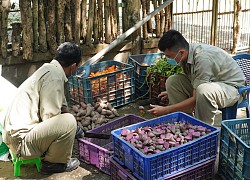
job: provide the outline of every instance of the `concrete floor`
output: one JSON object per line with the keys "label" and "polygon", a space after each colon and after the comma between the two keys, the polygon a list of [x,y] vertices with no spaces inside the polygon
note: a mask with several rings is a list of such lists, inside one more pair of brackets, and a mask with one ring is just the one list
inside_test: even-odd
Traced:
{"label": "concrete floor", "polygon": [[[89,180],[106,180],[110,179],[110,176],[98,170],[98,169],[91,165],[87,165],[86,163],[81,162],[80,167],[76,170],[72,172],[70,172],[55,174],[48,176],[38,173],[34,165],[23,165],[21,168],[21,177],[17,178],[13,177],[13,169],[12,165],[10,161],[4,162],[0,161],[0,180],[4,179],[54,179],[52,180],[61,179],[71,179],[82,180],[80,179]],[[118,109],[118,113],[119,112],[121,116],[128,114],[143,115],[141,114],[139,113],[138,108],[138,101],[137,103],[132,103],[128,105]],[[244,118],[246,117],[245,112],[244,110],[240,109],[239,108],[237,118]],[[73,156],[78,158],[78,150],[77,143],[76,141],[74,148]],[[147,113],[143,116],[147,119],[150,119],[154,117],[151,114]],[[215,164],[216,170],[215,170],[217,173],[218,165],[218,157],[217,155],[216,166]],[[218,118],[217,116],[218,121],[220,121],[220,114],[218,114]],[[215,179],[219,179],[220,178],[216,175]],[[140,104],[142,102],[140,101],[139,101]]]}

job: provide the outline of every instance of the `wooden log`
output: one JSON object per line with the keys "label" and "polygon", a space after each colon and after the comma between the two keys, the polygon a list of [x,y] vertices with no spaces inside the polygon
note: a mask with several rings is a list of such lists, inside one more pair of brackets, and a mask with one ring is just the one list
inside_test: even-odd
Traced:
{"label": "wooden log", "polygon": [[47,33],[48,37],[48,44],[50,53],[53,54],[55,53],[57,48],[56,33],[56,24],[55,20],[56,22],[55,12],[56,8],[55,7],[56,3],[55,5],[55,0],[49,0],[48,3],[49,1],[48,14],[48,24],[47,29],[48,35]]}
{"label": "wooden log", "polygon": [[104,0],[104,7],[105,11],[104,11],[105,27],[105,42],[109,44],[109,42],[110,44],[112,40],[111,31],[111,21],[110,17],[111,15],[110,4],[110,0]]}
{"label": "wooden log", "polygon": [[32,0],[32,9],[33,21],[32,26],[33,24],[33,50],[34,52],[38,52],[38,32],[39,34],[38,27],[38,0]]}
{"label": "wooden log", "polygon": [[[157,38],[161,36],[160,31],[160,19],[159,14],[158,12],[155,16],[155,30],[156,36]],[[155,10],[156,9],[157,9],[158,6],[157,1],[158,0],[152,0],[152,2]]]}
{"label": "wooden log", "polygon": [[71,7],[70,9],[71,0],[66,0],[65,13],[68,16],[65,16],[65,41],[71,42],[72,41],[73,41],[72,27],[71,14],[70,16],[71,12]]}
{"label": "wooden log", "polygon": [[[143,17],[146,17],[147,16],[146,9],[146,0],[141,0],[142,8]],[[147,24],[143,24],[143,38],[144,40],[148,39],[148,37]]]}
{"label": "wooden log", "polygon": [[38,3],[38,15],[39,13],[38,20],[38,24],[39,40],[39,51],[43,52],[47,52],[47,41],[46,32],[45,17],[44,6],[44,2],[43,0],[39,0]]}
{"label": "wooden log", "polygon": [[81,16],[81,4],[80,0],[76,0],[75,5],[75,17],[74,22],[75,26],[74,33],[75,34],[74,37],[75,37],[74,42],[79,45],[80,45],[80,28],[81,18],[80,20]]}
{"label": "wooden log", "polygon": [[19,3],[21,15],[22,28],[23,30],[22,37],[23,57],[24,60],[32,60],[33,56],[33,35],[32,20],[33,22],[32,13],[31,4],[31,0],[20,0],[20,5]]}
{"label": "wooden log", "polygon": [[20,54],[20,50],[21,36],[22,29],[21,25],[22,27],[21,23],[13,23],[11,24],[12,28],[12,37],[11,35],[12,43],[12,55],[16,57],[17,56]]}
{"label": "wooden log", "polygon": [[94,44],[98,44],[99,42],[98,32],[99,30],[98,31],[99,23],[99,18],[97,13],[97,9],[96,0],[95,0],[94,7],[94,17],[97,17],[93,19],[93,34]]}
{"label": "wooden log", "polygon": [[[153,32],[152,24],[152,20],[150,19],[147,23],[148,32],[151,33]],[[146,11],[147,15],[150,14],[150,0],[146,0]]]}
{"label": "wooden log", "polygon": [[87,31],[86,40],[86,45],[90,46],[91,44],[92,46],[92,38],[93,32],[94,16],[94,6],[95,0],[90,0],[89,2],[88,21]]}
{"label": "wooden log", "polygon": [[81,37],[83,41],[84,44],[86,41],[86,37],[87,23],[87,19],[86,21],[87,17],[86,15],[87,9],[86,11],[87,7],[87,0],[82,0],[81,5]]}
{"label": "wooden log", "polygon": [[71,23],[72,32],[73,40],[75,39],[75,18],[76,14],[75,13],[76,1],[79,1],[77,0],[70,0],[70,5],[71,13],[70,11],[71,19],[72,22]]}
{"label": "wooden log", "polygon": [[57,38],[58,44],[60,44],[64,42],[65,40],[64,28],[65,20],[64,22],[65,16],[65,11],[66,1],[64,0],[57,0],[57,22],[56,20],[57,28]]}
{"label": "wooden log", "polygon": [[[163,9],[165,9],[165,21],[164,32],[166,32],[170,29],[172,28],[172,12],[171,11],[173,3],[172,3]],[[163,1],[165,2],[166,0]]]}
{"label": "wooden log", "polygon": [[111,16],[111,20],[112,36],[112,40],[116,39],[118,35],[118,16],[119,18],[118,9],[118,4],[117,0],[111,0],[110,3]]}
{"label": "wooden log", "polygon": [[98,7],[97,11],[98,23],[99,21],[98,26],[98,35],[100,43],[103,43],[104,42],[104,38],[103,25],[103,5],[102,0],[98,0]]}
{"label": "wooden log", "polygon": [[[139,0],[127,0],[127,2],[125,6],[125,10],[127,15],[128,23],[128,27],[130,28],[136,24],[136,23],[140,21],[140,11],[141,1]],[[139,29],[137,30],[131,35],[132,45],[133,46],[131,54],[140,54],[141,48],[141,28],[137,28]]]}
{"label": "wooden log", "polygon": [[7,58],[7,52],[8,36],[7,31],[8,25],[8,21],[7,21],[10,8],[11,4],[10,5],[10,0],[2,0],[0,6],[1,20],[0,29],[1,33],[0,31],[1,45],[1,52],[2,56],[4,59]]}
{"label": "wooden log", "polygon": [[[160,33],[160,35],[161,37],[164,31],[165,23],[165,18],[163,10],[161,11],[160,12],[160,31],[159,29]],[[158,0],[158,6],[162,4],[162,0]]]}
{"label": "wooden log", "polygon": [[241,12],[242,14],[241,4],[239,0],[234,0],[234,15],[233,32],[233,41],[232,54],[236,54],[237,52],[237,48],[240,40],[241,32]]}

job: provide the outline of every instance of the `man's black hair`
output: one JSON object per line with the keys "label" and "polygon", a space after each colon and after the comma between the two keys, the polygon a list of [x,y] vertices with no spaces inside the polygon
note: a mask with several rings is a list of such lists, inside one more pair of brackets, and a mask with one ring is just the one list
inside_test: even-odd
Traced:
{"label": "man's black hair", "polygon": [[76,63],[77,66],[80,63],[82,54],[81,51],[81,49],[77,44],[69,42],[65,42],[61,44],[57,49],[54,59],[58,61],[63,67],[67,67],[75,63]]}
{"label": "man's black hair", "polygon": [[181,33],[175,30],[170,30],[166,32],[165,32],[159,41],[158,46],[159,50],[163,52],[167,49],[174,51],[176,51],[180,49],[181,48],[187,49],[188,51],[189,46],[188,42],[186,40],[182,35]]}

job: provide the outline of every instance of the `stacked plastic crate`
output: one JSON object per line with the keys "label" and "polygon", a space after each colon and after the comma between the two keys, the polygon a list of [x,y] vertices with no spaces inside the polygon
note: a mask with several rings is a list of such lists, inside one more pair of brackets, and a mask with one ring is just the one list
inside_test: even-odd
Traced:
{"label": "stacked plastic crate", "polygon": [[222,121],[222,124],[220,141],[219,164],[218,173],[222,180],[232,179],[237,180],[250,180],[250,119],[248,118],[246,119],[242,119],[228,120]]}
{"label": "stacked plastic crate", "polygon": [[[107,61],[103,61],[93,65],[87,66],[82,66],[77,70],[76,74],[69,78],[68,87],[68,94],[69,100],[68,100],[70,104],[79,104],[82,102],[89,103],[96,102],[97,98],[101,98],[104,102],[108,102],[114,107],[125,105],[134,101],[135,97],[134,75],[134,71],[133,66],[128,64],[112,60]],[[93,73],[106,72],[104,71],[111,67],[116,71],[111,72],[107,72],[96,76],[91,77],[90,75]]]}
{"label": "stacked plastic crate", "polygon": [[[219,129],[204,123],[184,113],[177,112],[147,121],[114,130],[112,132],[114,147],[114,152],[113,159],[110,160],[111,166],[111,178],[114,179],[134,179],[132,178],[143,180],[176,179],[214,179],[214,169],[218,145],[218,137]],[[211,130],[211,132],[203,136],[176,147],[171,148],[155,154],[150,155],[146,155],[126,141],[120,136],[121,132],[124,128],[131,131],[143,127],[154,127],[160,124],[172,123],[176,122],[182,122],[189,123],[195,126],[202,126]]]}
{"label": "stacked plastic crate", "polygon": [[135,86],[135,92],[136,98],[141,99],[145,99],[150,97],[149,90],[149,86],[146,79],[147,74],[146,69],[150,66],[154,65],[156,60],[162,57],[163,55],[163,53],[151,53],[147,54],[133,55],[129,56],[129,58],[128,63],[132,65],[134,68]]}
{"label": "stacked plastic crate", "polygon": [[[111,170],[110,163],[111,165],[110,159],[113,154],[113,147],[112,136],[108,139],[86,138],[82,138],[78,139],[79,159],[84,162],[88,164],[90,164],[96,167],[105,173],[110,175],[110,168]],[[126,126],[145,121],[146,120],[138,116],[132,115],[126,115],[106,124],[94,129],[88,132],[97,133],[110,134],[111,136],[111,131]]]}

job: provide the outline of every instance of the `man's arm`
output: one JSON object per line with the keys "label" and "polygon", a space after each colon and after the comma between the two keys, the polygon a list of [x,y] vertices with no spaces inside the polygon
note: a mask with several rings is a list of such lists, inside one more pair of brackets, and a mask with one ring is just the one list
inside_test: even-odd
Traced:
{"label": "man's arm", "polygon": [[156,116],[160,116],[174,112],[187,110],[190,109],[194,109],[196,102],[196,95],[195,97],[196,92],[197,91],[193,90],[193,96],[179,103],[167,106],[151,105],[149,105],[153,108],[149,110],[147,110],[151,113]]}

